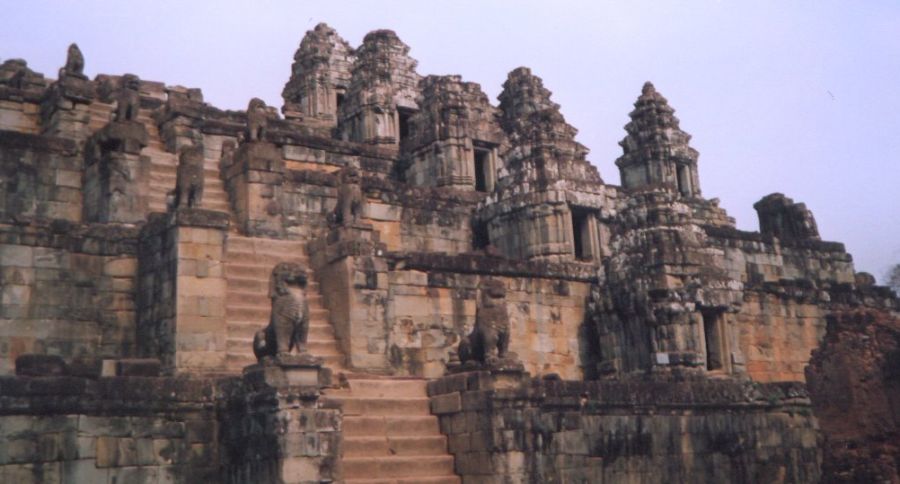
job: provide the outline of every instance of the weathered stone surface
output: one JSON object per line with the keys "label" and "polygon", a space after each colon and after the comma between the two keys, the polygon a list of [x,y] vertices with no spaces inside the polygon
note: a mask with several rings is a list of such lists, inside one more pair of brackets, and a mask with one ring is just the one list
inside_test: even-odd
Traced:
{"label": "weathered stone surface", "polygon": [[[16,58],[0,65],[0,482],[281,482],[355,479],[466,482],[810,482],[818,479],[891,479],[894,434],[893,315],[900,308],[896,295],[856,270],[842,243],[821,241],[810,209],[777,193],[759,201],[760,232],[738,230],[717,199],[702,198],[696,153],[665,98],[648,82],[635,103],[617,161],[622,187],[604,182],[540,79],[524,66],[510,72],[495,106],[477,85],[455,76],[420,76],[407,46],[389,29],[371,32],[356,49],[322,23],[306,34],[294,57],[281,113],[254,97],[244,111],[226,111],[205,103],[200,90],[122,75],[83,76],[83,57],[73,45],[58,80],[50,81]],[[288,279],[270,277],[279,266],[306,277],[302,297],[292,296]],[[808,377],[816,401],[811,408],[804,389]],[[818,413],[826,439],[822,445],[813,411]]]}
{"label": "weathered stone surface", "polygon": [[824,446],[823,482],[893,482],[899,480],[898,458],[900,454],[900,413],[900,320],[884,312],[858,309],[828,317],[827,333],[820,348],[815,351],[806,372],[813,404],[825,439]]}
{"label": "weathered stone surface", "polygon": [[691,136],[680,129],[679,122],[668,102],[655,88],[652,83],[648,82],[643,87],[641,95],[635,103],[635,109],[630,113],[631,121],[625,126],[628,136],[620,142],[624,153],[616,162],[621,172],[622,186],[627,189],[660,186],[686,197],[700,196],[699,177],[697,167],[698,152],[689,146]]}

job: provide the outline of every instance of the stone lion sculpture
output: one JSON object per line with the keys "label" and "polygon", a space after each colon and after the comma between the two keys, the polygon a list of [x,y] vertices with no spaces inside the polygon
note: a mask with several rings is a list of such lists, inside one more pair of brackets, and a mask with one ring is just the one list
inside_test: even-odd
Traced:
{"label": "stone lion sculpture", "polygon": [[73,43],[68,47],[66,63],[61,71],[61,75],[76,77],[81,78],[87,78],[83,73],[85,62],[83,55],[77,44]]}
{"label": "stone lion sculpture", "polygon": [[362,192],[360,174],[356,168],[348,167],[340,171],[340,184],[338,188],[337,204],[335,208],[333,216],[336,223],[343,225],[351,224],[360,220],[362,216],[365,204],[365,199]]}
{"label": "stone lion sculpture", "polygon": [[116,98],[117,104],[115,121],[135,121],[137,117],[140,106],[140,97],[139,93],[140,85],[140,79],[136,76],[132,74],[124,74],[121,80],[121,85]]}
{"label": "stone lion sculpture", "polygon": [[458,354],[461,363],[473,362],[485,365],[495,365],[512,356],[508,351],[509,339],[509,319],[506,307],[506,290],[502,281],[495,279],[487,279],[481,282],[481,296],[476,312],[476,320],[472,333],[462,338],[458,348]]}
{"label": "stone lion sculpture", "polygon": [[295,350],[300,353],[305,353],[309,326],[308,307],[305,292],[307,281],[306,273],[299,265],[292,263],[280,263],[272,270],[270,296],[273,303],[269,325],[255,334],[253,346],[255,356],[261,361],[266,357],[274,357],[288,354]]}
{"label": "stone lion sculpture", "polygon": [[174,208],[186,207],[195,208],[200,206],[202,200],[204,188],[204,157],[202,147],[191,146],[183,149],[179,156],[179,161],[176,174],[176,184],[174,202]]}
{"label": "stone lion sculpture", "polygon": [[258,98],[254,98],[249,101],[247,112],[247,141],[261,141],[265,139],[268,125],[268,113],[266,103]]}

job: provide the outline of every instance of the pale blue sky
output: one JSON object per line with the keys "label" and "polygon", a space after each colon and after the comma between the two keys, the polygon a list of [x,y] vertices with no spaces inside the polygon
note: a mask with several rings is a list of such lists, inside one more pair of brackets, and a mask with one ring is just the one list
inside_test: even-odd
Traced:
{"label": "pale blue sky", "polygon": [[293,54],[303,34],[321,20],[328,23],[355,47],[369,30],[391,28],[411,47],[421,74],[461,74],[465,80],[478,82],[494,101],[507,72],[520,65],[528,66],[545,81],[570,123],[580,130],[579,140],[592,150],[589,156],[608,183],[620,183],[614,163],[629,111],[644,81],[651,80],[669,100],[700,153],[701,186],[705,197],[717,197],[743,230],[758,229],[753,203],[768,193],[780,191],[812,208],[824,239],[845,242],[860,269],[882,278],[888,266],[900,258],[900,1],[622,1],[618,2],[444,1],[291,2],[81,1],[57,2],[0,0],[0,59],[24,57],[32,68],[52,77],[64,61],[66,46],[74,40],[82,47],[88,74],[132,72],[145,79],[202,88],[207,101],[222,108],[243,109],[254,95],[280,108],[280,92],[289,74]]}

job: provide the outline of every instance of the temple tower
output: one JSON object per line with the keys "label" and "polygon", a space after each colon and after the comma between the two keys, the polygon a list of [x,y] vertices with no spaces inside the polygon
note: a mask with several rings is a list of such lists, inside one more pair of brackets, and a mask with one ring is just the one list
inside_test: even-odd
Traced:
{"label": "temple tower", "polygon": [[421,109],[411,117],[409,125],[409,137],[402,147],[406,163],[406,181],[417,186],[445,186],[466,190],[489,192],[493,190],[499,165],[498,152],[506,143],[506,137],[498,122],[499,115],[497,109],[492,106],[478,84],[469,82],[463,82],[459,76],[427,76],[420,84],[422,92],[419,102]]}
{"label": "temple tower", "polygon": [[697,167],[698,152],[689,146],[691,136],[680,129],[678,119],[664,97],[658,93],[652,83],[648,82],[643,85],[642,93],[634,104],[635,108],[630,114],[631,120],[625,127],[628,134],[620,143],[624,154],[615,161],[619,168],[623,187],[627,189],[635,189],[653,186],[660,186],[686,197],[696,197],[701,195]]}
{"label": "temple tower", "polygon": [[409,120],[413,113],[418,110],[417,98],[419,93],[418,86],[421,77],[414,71],[418,62],[407,55],[410,48],[397,37],[396,33],[390,30],[376,30],[366,35],[361,46],[356,50],[357,58],[353,65],[350,84],[345,101],[341,103],[339,114],[339,126],[343,139],[398,148],[402,140],[408,136]]}
{"label": "temple tower", "polygon": [[509,258],[563,261],[579,260],[598,262],[601,256],[604,236],[600,221],[606,206],[605,189],[598,171],[585,159],[589,149],[574,140],[577,130],[566,122],[557,104],[550,100],[551,93],[543,86],[543,82],[527,68],[520,67],[510,73],[500,96],[501,126],[509,138],[509,147],[502,155],[505,164],[492,195],[484,204],[477,217],[479,223],[486,224],[487,239],[498,251]]}
{"label": "temple tower", "polygon": [[295,54],[291,76],[284,88],[282,95],[284,99],[283,113],[287,119],[297,119],[324,129],[337,127],[338,113],[345,100],[351,77],[350,70],[355,57],[351,47],[335,30],[324,23],[319,23],[314,29],[307,32]]}

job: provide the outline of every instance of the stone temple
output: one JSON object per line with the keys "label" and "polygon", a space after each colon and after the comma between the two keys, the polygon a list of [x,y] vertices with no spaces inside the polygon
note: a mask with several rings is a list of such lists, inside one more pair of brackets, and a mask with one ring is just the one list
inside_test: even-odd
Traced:
{"label": "stone temple", "polygon": [[33,71],[21,59],[7,59],[0,70],[0,483],[614,483],[897,482],[900,405],[900,328],[897,297],[855,268],[843,244],[821,240],[810,208],[776,192],[758,201],[759,232],[739,231],[727,213],[702,192],[699,158],[667,99],[649,81],[640,88],[620,143],[619,186],[602,179],[540,78],[524,66],[510,72],[495,105],[476,84],[454,76],[420,75],[406,45],[391,30],[376,30],[354,48],[324,23],[306,33],[294,57],[279,110],[253,98],[245,111],[224,111],[204,102],[201,90],[140,79],[136,74],[84,76],[85,58],[74,43],[55,81]]}

